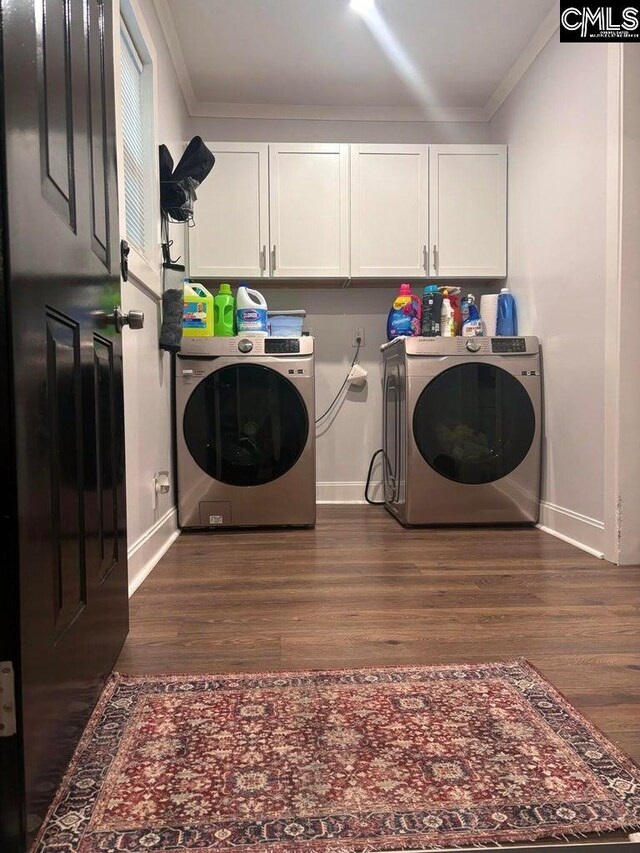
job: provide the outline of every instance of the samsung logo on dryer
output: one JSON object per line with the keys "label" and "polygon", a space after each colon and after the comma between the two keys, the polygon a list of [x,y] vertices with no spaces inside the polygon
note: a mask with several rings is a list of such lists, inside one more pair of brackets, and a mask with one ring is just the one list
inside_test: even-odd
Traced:
{"label": "samsung logo on dryer", "polygon": [[632,40],[640,41],[640,14],[638,2],[631,3],[623,1],[606,5],[588,4],[577,4],[568,0],[561,0],[560,17],[560,42],[620,42]]}

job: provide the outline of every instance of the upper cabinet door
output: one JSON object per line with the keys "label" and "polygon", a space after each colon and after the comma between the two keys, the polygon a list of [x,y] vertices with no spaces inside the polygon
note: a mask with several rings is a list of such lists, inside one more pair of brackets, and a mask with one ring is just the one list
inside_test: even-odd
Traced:
{"label": "upper cabinet door", "polygon": [[351,146],[351,275],[355,277],[404,276],[413,278],[428,275],[428,228],[429,206],[428,145],[382,145],[360,144]]}
{"label": "upper cabinet door", "polygon": [[189,254],[189,274],[193,277],[260,277],[268,274],[269,229],[268,220],[268,145],[256,143],[218,143],[206,142],[215,156],[215,165],[210,174],[198,189],[195,210],[195,225],[188,230]]}
{"label": "upper cabinet door", "polygon": [[438,277],[504,277],[506,273],[506,200],[507,148],[502,145],[430,145],[430,275]]}
{"label": "upper cabinet door", "polygon": [[271,275],[275,277],[345,277],[349,275],[349,146],[345,144],[270,144],[269,149],[270,183],[270,223],[271,241],[270,264]]}

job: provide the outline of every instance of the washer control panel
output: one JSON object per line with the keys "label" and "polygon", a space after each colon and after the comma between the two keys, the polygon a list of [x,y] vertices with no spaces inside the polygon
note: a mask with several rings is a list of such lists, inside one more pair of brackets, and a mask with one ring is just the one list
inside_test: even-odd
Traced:
{"label": "washer control panel", "polygon": [[184,337],[178,358],[188,358],[192,356],[203,358],[228,357],[243,357],[254,358],[264,356],[270,356],[287,357],[301,355],[314,355],[314,339],[310,336],[304,336],[300,338],[255,336],[247,334],[239,336],[195,337]]}
{"label": "washer control panel", "polygon": [[512,338],[491,338],[492,352],[497,353],[525,353],[527,350],[525,338],[512,337]]}
{"label": "washer control panel", "polygon": [[265,354],[296,354],[300,353],[300,338],[267,338],[264,342],[264,350]]}

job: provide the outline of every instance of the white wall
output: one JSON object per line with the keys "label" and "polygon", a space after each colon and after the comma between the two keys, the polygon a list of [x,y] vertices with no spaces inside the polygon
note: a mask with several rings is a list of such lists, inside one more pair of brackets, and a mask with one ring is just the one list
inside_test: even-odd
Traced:
{"label": "white wall", "polygon": [[[352,327],[364,327],[365,341],[360,353],[359,363],[368,370],[368,381],[363,389],[345,389],[332,413],[324,419],[317,430],[317,500],[334,502],[363,501],[364,483],[371,454],[381,446],[382,404],[381,366],[379,347],[386,339],[386,317],[396,290],[395,286],[363,289],[269,289],[266,285],[262,290],[271,309],[304,308],[307,312],[306,326],[316,338],[316,400],[317,416],[323,413],[333,399],[344,380],[356,351],[352,344]],[[371,497],[379,499],[378,486],[371,489]]]}
{"label": "white wall", "polygon": [[191,118],[190,123],[191,134],[199,134],[204,139],[227,142],[335,142],[386,143],[480,143],[489,141],[489,128],[487,122],[383,122],[303,120]]}
{"label": "white wall", "polygon": [[556,32],[491,122],[491,140],[509,145],[509,223],[508,282],[518,302],[521,333],[538,335],[542,341],[545,422],[542,525],[602,553],[603,549],[604,490],[604,311],[606,257],[607,45],[561,45]]}
{"label": "white wall", "polygon": [[[122,285],[122,309],[140,308],[145,311],[145,328],[139,331],[123,330],[123,340],[129,569],[130,592],[138,586],[176,535],[177,526],[173,495],[160,496],[154,508],[154,477],[160,471],[171,471],[170,357],[159,351],[160,299],[131,278]],[[157,55],[158,95],[158,141],[168,145],[176,162],[182,151],[182,142],[188,135],[186,108],[164,37],[157,19],[152,0],[138,0],[137,4],[149,31]],[[171,236],[176,241],[173,249],[174,255],[183,253],[182,226],[173,226]]]}

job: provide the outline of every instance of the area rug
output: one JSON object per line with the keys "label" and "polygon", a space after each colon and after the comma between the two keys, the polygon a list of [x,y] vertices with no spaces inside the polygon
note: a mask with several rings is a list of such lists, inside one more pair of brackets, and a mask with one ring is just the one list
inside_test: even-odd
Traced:
{"label": "area rug", "polygon": [[478,665],[200,676],[113,677],[102,695],[33,849],[39,853],[102,853],[106,851],[300,853],[392,851],[531,840],[637,827],[640,823],[640,769],[583,717],[528,663],[522,660]]}

